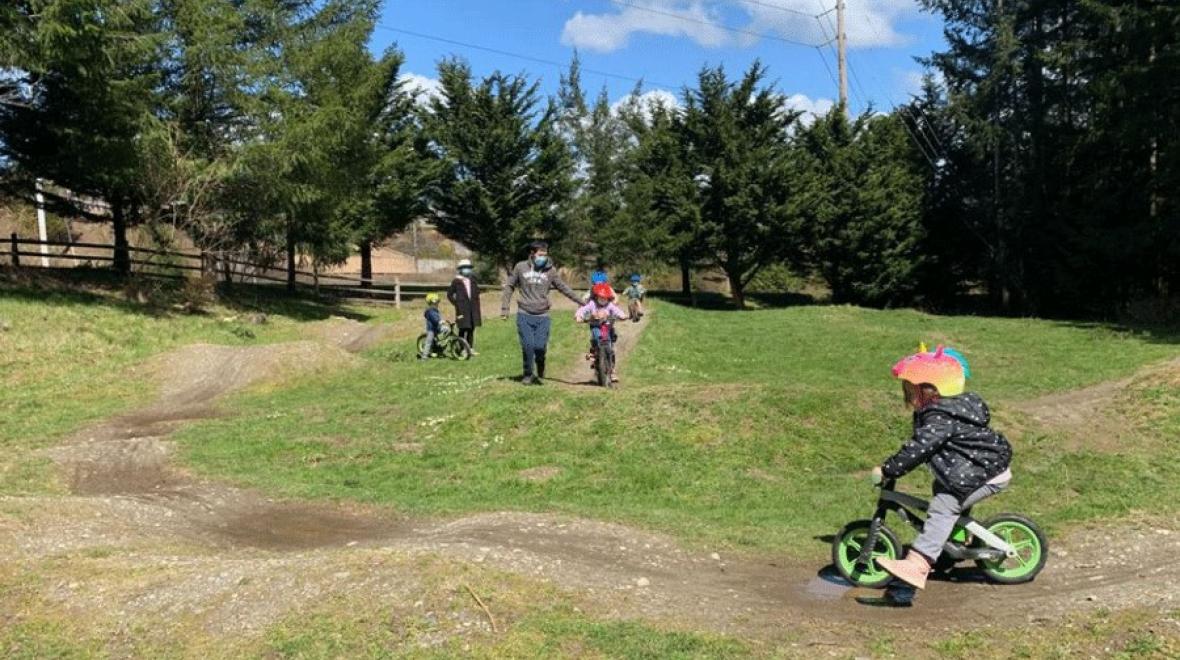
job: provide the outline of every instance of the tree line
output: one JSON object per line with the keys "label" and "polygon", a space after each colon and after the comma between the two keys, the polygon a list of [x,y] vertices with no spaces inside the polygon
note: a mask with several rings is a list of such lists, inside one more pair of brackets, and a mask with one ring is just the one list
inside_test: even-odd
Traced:
{"label": "tree line", "polygon": [[[1174,194],[1180,169],[1176,146],[1180,116],[1180,9],[1167,1],[921,0],[944,19],[948,48],[929,57],[923,93],[895,110],[850,116],[842,106],[819,118],[793,110],[759,63],[740,73],[705,66],[673,103],[635,92],[619,103],[586,92],[576,56],[554,97],[545,98],[533,76],[498,72],[479,78],[457,57],[439,62],[436,93],[422,96],[405,84],[396,47],[375,56],[368,48],[380,9],[378,0],[19,0],[0,8],[0,182],[11,195],[29,196],[34,177],[108,203],[117,246],[126,247],[128,226],[176,224],[201,248],[293,265],[301,258],[325,267],[360,252],[365,277],[371,277],[371,247],[421,217],[478,252],[486,262],[508,269],[530,239],[547,238],[566,260],[678,268],[686,292],[692,271],[704,267],[724,272],[737,306],[760,273],[781,268],[823,278],[836,301],[879,306],[952,304],[967,294],[984,295],[995,307],[1015,312],[1110,313],[1130,299],[1167,296],[1176,285],[1179,220]],[[84,214],[72,196],[52,194],[49,203],[64,213]],[[117,249],[116,269],[129,270],[126,252]]]}

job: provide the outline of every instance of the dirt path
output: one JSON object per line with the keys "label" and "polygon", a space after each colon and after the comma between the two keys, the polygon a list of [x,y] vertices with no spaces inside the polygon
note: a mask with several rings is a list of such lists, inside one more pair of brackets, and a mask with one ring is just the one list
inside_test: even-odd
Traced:
{"label": "dirt path", "polygon": [[[651,321],[652,313],[649,309],[643,320],[637,323],[629,322],[619,322],[616,326],[618,340],[615,344],[616,370],[622,381],[626,374],[625,366],[631,353],[638,344],[641,338]],[[567,385],[584,386],[596,386],[595,373],[590,369],[591,362],[586,360],[583,352],[579,352],[576,357],[558,375],[557,381]],[[589,341],[587,336],[587,347]]]}
{"label": "dirt path", "polygon": [[[325,331],[322,341],[249,348],[195,346],[177,352],[151,365],[165,377],[157,404],[87,430],[50,453],[69,479],[73,495],[63,498],[0,498],[0,564],[10,571],[55,557],[75,558],[55,565],[56,577],[40,586],[42,599],[80,617],[115,612],[123,626],[163,632],[185,620],[215,634],[248,635],[333,597],[368,597],[377,602],[410,603],[428,601],[436,589],[420,562],[443,561],[455,575],[482,566],[558,586],[599,616],[631,618],[758,637],[780,636],[788,629],[805,642],[835,638],[851,647],[876,624],[955,628],[986,620],[1025,624],[1077,611],[1144,605],[1175,608],[1180,601],[1180,575],[1169,568],[1180,550],[1180,530],[1172,523],[1079,532],[1054,542],[1054,554],[1042,576],[1034,584],[1002,588],[973,581],[954,587],[935,583],[911,611],[866,609],[852,601],[857,593],[823,571],[823,565],[724,555],[685,547],[666,537],[606,522],[527,513],[489,513],[442,521],[400,519],[384,511],[355,506],[274,501],[256,492],[196,478],[172,467],[169,432],[186,421],[217,414],[217,397],[267,379],[348,365],[356,351],[380,337],[367,329],[343,326]],[[484,629],[482,615],[468,602],[454,634]],[[646,322],[620,332],[629,339],[620,352],[633,348]]]}
{"label": "dirt path", "polygon": [[1134,430],[1127,422],[1128,415],[1139,401],[1135,386],[1143,384],[1165,384],[1171,387],[1180,386],[1180,359],[1175,359],[1149,366],[1126,378],[1103,382],[1080,389],[1048,395],[1016,404],[1014,409],[1032,418],[1040,427],[1062,431],[1067,440],[1066,449],[1087,449],[1102,451],[1118,451]]}

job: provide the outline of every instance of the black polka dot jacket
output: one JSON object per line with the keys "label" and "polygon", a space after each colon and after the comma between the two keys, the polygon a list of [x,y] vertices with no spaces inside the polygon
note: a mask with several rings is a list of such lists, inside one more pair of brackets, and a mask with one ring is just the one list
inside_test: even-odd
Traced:
{"label": "black polka dot jacket", "polygon": [[914,436],[904,444],[899,451],[884,462],[881,469],[887,478],[898,478],[924,463],[928,463],[936,479],[949,490],[962,499],[1008,468],[1012,457],[1012,447],[1003,435],[989,428],[990,412],[983,399],[973,392],[954,397],[945,397],[913,414]]}

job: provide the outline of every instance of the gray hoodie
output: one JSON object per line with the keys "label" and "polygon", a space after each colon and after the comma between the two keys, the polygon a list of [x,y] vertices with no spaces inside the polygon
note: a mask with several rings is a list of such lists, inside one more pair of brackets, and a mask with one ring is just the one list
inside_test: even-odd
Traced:
{"label": "gray hoodie", "polygon": [[576,294],[561,278],[556,269],[549,265],[541,269],[536,269],[530,260],[518,262],[503,288],[502,314],[507,316],[513,291],[520,290],[517,305],[520,311],[533,315],[545,315],[550,310],[549,291],[555,288],[571,300],[580,305],[581,301]]}

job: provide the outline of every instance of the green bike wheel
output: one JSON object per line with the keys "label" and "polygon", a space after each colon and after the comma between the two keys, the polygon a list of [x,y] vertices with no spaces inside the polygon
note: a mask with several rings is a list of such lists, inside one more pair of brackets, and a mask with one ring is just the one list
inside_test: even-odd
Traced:
{"label": "green bike wheel", "polygon": [[837,535],[833,541],[832,550],[832,562],[838,573],[846,580],[855,586],[866,588],[882,588],[892,580],[893,576],[877,565],[876,559],[883,558],[897,559],[901,556],[902,544],[893,532],[883,524],[879,528],[875,546],[871,555],[872,560],[868,566],[857,566],[857,560],[867,539],[871,523],[868,519],[848,523]]}
{"label": "green bike wheel", "polygon": [[1014,514],[1002,514],[982,523],[984,527],[1011,545],[1016,552],[1015,556],[994,560],[979,560],[975,563],[992,581],[1003,584],[1018,584],[1032,581],[1043,568],[1048,556],[1048,543],[1040,529],[1030,519]]}

